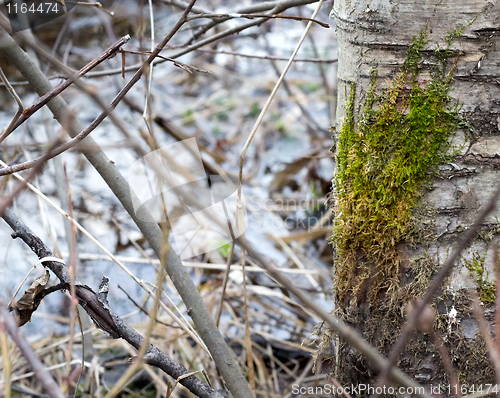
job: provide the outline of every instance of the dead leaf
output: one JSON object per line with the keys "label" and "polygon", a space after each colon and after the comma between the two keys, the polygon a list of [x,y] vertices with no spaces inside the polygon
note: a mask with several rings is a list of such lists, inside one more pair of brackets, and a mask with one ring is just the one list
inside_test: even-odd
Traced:
{"label": "dead leaf", "polygon": [[36,300],[36,296],[43,291],[46,287],[50,279],[50,275],[47,270],[45,274],[35,279],[28,290],[26,290],[22,297],[15,303],[14,307],[19,318],[19,327],[31,320],[31,316],[33,312],[37,309],[41,301],[42,300]]}
{"label": "dead leaf", "polygon": [[295,175],[303,169],[312,159],[308,157],[303,157],[295,161],[286,164],[284,169],[276,173],[273,180],[270,185],[270,190],[280,190],[294,179]]}

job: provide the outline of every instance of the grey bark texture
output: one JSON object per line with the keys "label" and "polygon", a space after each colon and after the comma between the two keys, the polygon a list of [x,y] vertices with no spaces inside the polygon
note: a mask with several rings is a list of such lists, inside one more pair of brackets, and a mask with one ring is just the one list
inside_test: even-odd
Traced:
{"label": "grey bark texture", "polygon": [[[209,350],[229,390],[236,397],[253,397],[248,384],[238,364],[211,316],[198,291],[175,251],[169,247],[165,266],[168,274],[185,303],[199,333]],[[128,183],[113,163],[104,153],[97,143],[90,137],[86,137],[83,143],[81,151],[105,181],[139,228],[157,255],[160,259],[163,239],[161,229],[151,216],[144,210],[140,210],[143,214],[137,214],[134,209],[131,197],[131,193]],[[31,59],[7,33],[4,29],[0,27],[0,53],[5,57],[9,58],[40,96],[53,90],[53,86]],[[82,131],[84,127],[60,95],[48,102],[48,107],[63,128],[73,137]]]}
{"label": "grey bark texture", "polygon": [[[384,88],[400,71],[413,37],[417,36],[427,26],[429,43],[425,47],[419,84],[425,86],[430,80],[433,67],[433,51],[437,43],[444,49],[447,34],[467,24],[462,36],[453,41],[450,49],[463,53],[458,60],[451,96],[462,104],[461,115],[471,127],[459,132],[452,143],[460,146],[453,162],[439,167],[439,175],[425,192],[417,226],[423,238],[416,246],[405,243],[401,243],[402,268],[400,277],[402,286],[422,276],[415,271],[426,269],[425,279],[430,279],[444,262],[466,230],[474,221],[500,181],[500,100],[500,2],[493,1],[424,0],[420,1],[374,0],[339,0],[334,3],[334,14],[339,47],[337,131],[339,131],[346,114],[346,102],[352,82],[356,82],[355,114],[359,112],[370,83],[370,69],[374,67],[378,69],[377,87]],[[483,283],[485,287],[494,276],[493,261],[493,242],[500,231],[497,211],[488,216],[475,240],[465,251],[433,304],[438,314],[435,321],[436,332],[441,334],[450,353],[452,363],[462,383],[495,383],[495,376],[472,312],[467,289],[480,289],[475,281],[470,280],[470,271],[465,264],[477,264],[484,269]],[[378,308],[368,305],[347,306],[340,309],[345,320],[355,327],[383,352],[388,353],[394,337],[388,339],[383,330],[397,330],[404,321],[404,314],[382,314],[387,303],[381,302]],[[397,366],[421,383],[428,385],[448,381],[441,358],[429,335],[421,334],[412,339]],[[356,352],[340,341],[336,355],[336,373],[342,383],[374,382],[376,375]],[[368,330],[366,324],[377,313],[382,321],[377,328]],[[485,303],[486,318],[491,321],[493,316],[492,306]],[[407,301],[419,297],[406,297]]]}

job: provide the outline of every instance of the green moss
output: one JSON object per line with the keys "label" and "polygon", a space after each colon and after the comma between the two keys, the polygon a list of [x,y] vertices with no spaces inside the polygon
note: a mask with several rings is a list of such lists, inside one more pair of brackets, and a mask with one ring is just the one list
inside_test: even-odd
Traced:
{"label": "green moss", "polygon": [[458,38],[462,36],[466,27],[470,26],[476,20],[479,15],[477,15],[468,23],[463,25],[458,28],[457,28],[451,32],[448,32],[448,36],[446,37],[445,38],[448,48],[451,46],[453,39]]}
{"label": "green moss", "polygon": [[230,252],[231,244],[226,244],[222,246],[220,246],[217,250],[217,251],[223,258],[227,258],[228,257]]}
{"label": "green moss", "polygon": [[303,83],[298,83],[296,84],[299,89],[306,94],[310,94],[315,92],[319,90],[322,86],[320,83],[316,82],[305,82]]}
{"label": "green moss", "polygon": [[195,110],[189,109],[188,109],[184,111],[182,115],[182,123],[186,125],[190,125],[194,123],[195,122],[194,111]]}
{"label": "green moss", "polygon": [[262,109],[261,108],[257,102],[255,102],[251,104],[250,112],[245,116],[253,118],[258,116],[260,113]]}
{"label": "green moss", "polygon": [[471,279],[476,283],[477,287],[480,297],[481,301],[486,304],[494,303],[496,295],[496,287],[495,282],[490,281],[489,279],[487,270],[485,270],[485,261],[486,255],[481,256],[477,252],[472,255],[472,260],[463,259],[465,267],[469,270]]}
{"label": "green moss", "polygon": [[281,133],[285,133],[286,131],[286,127],[282,120],[280,120],[276,122],[276,129]]}
{"label": "green moss", "polygon": [[450,139],[461,125],[458,113],[460,106],[449,97],[455,66],[449,62],[454,55],[449,49],[435,51],[436,66],[430,82],[423,88],[419,83],[423,49],[427,41],[427,33],[425,28],[419,36],[414,38],[400,73],[389,86],[378,96],[376,90],[377,70],[371,69],[371,84],[362,105],[362,114],[355,115],[356,85],[352,83],[346,105],[346,116],[338,135],[337,170],[335,181],[336,217],[333,240],[336,250],[336,297],[341,303],[347,299],[376,301],[381,292],[394,292],[398,286],[400,263],[398,244],[403,243],[409,232],[412,213],[415,208],[424,184],[429,181],[437,166],[449,160]]}

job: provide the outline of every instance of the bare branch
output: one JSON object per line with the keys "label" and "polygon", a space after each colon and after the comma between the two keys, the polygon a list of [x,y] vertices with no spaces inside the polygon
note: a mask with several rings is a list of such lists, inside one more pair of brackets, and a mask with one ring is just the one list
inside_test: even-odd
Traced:
{"label": "bare branch", "polygon": [[[6,131],[13,130],[12,126],[14,125],[22,114],[24,110],[24,108],[22,102],[20,98],[12,86],[13,85],[9,82],[2,69],[0,67],[0,79],[2,82],[7,88],[9,92],[16,102],[18,106],[18,109],[12,120],[9,124],[6,129]],[[2,141],[1,137],[0,139],[0,143]]]}
{"label": "bare branch", "polygon": [[310,21],[319,25],[325,28],[330,28],[330,25],[317,20],[305,17],[297,16],[290,16],[278,14],[274,14],[270,15],[266,14],[246,14],[233,13],[229,14],[200,14],[188,18],[189,21],[202,18],[217,19],[223,18],[228,19],[240,18],[249,19],[261,18],[270,19],[290,19],[300,21]]}
{"label": "bare branch", "polygon": [[[0,204],[0,216],[2,216],[6,209],[11,206],[14,200],[26,187],[27,183],[31,182],[42,170],[44,166],[48,160],[55,156],[54,151],[51,147],[48,152],[38,159],[38,162],[35,164],[33,169],[30,173],[25,180],[17,184],[12,193],[7,197],[2,197],[0,194],[0,198],[4,198]],[[59,145],[60,140],[59,139],[54,142],[55,146]]]}
{"label": "bare branch", "polygon": [[[76,281],[75,290],[80,304],[90,316],[98,328],[105,331],[113,338],[123,338],[136,349],[140,349],[144,339],[138,332],[123,321],[109,306],[106,301],[96,294],[91,288]],[[7,209],[2,217],[13,230],[12,236],[21,238],[40,259],[47,257],[54,257],[54,254],[11,210]],[[174,361],[154,345],[150,344],[146,351],[148,363],[161,369],[166,373],[176,379],[190,372]],[[215,398],[221,398],[223,396],[195,377],[184,377],[180,382],[194,394],[200,397]],[[66,266],[59,262],[48,261],[44,263],[59,279],[68,289],[71,282],[69,271]]]}
{"label": "bare branch", "polygon": [[[173,248],[169,247],[166,263],[164,265],[177,290],[185,303],[198,330],[203,331],[201,335],[230,391],[235,396],[243,398],[252,397],[252,393],[238,364],[216,325],[191,278],[184,268],[180,259]],[[161,230],[147,210],[141,209],[136,213],[132,201],[130,188],[126,180],[113,163],[107,157],[97,143],[90,137],[86,137],[84,142],[89,148],[82,148],[82,152],[101,175],[139,228],[159,258],[162,259],[161,255],[163,239]],[[13,63],[41,96],[53,89],[49,81],[30,58],[4,30],[0,28],[0,53],[4,54],[11,59]],[[69,117],[72,113],[66,103],[61,97],[57,96],[47,104],[57,120],[64,126],[64,121],[71,119],[71,124],[65,128],[73,138],[84,129],[77,117]],[[181,18],[170,32],[161,42],[122,91],[123,95],[138,81],[147,67],[156,57],[172,37],[183,25],[188,14],[195,1],[192,0]],[[27,42],[30,41],[20,31],[17,35]],[[0,22],[4,23],[6,19],[0,18]]]}
{"label": "bare branch", "polygon": [[452,362],[447,349],[446,348],[444,340],[441,337],[436,331],[432,331],[432,336],[434,344],[438,350],[441,356],[443,364],[448,375],[451,386],[458,386],[454,389],[452,388],[453,394],[454,392],[454,397],[460,398],[462,397],[461,392],[460,383],[452,364]]}
{"label": "bare branch", "polygon": [[82,68],[75,74],[55,88],[55,89],[39,98],[33,105],[23,111],[21,116],[0,135],[0,143],[12,132],[27,120],[32,115],[56,96],[61,93],[73,83],[79,79],[91,70],[100,64],[105,60],[114,56],[121,46],[128,42],[130,36],[126,35],[102,53],[101,55],[90,62]]}
{"label": "bare branch", "polygon": [[[269,11],[269,14],[265,15],[277,14],[282,12],[289,8],[296,7],[317,2],[319,0],[278,0],[276,1],[269,1],[256,4],[253,4],[237,10],[233,13],[240,14],[248,14]],[[232,18],[230,17],[222,17],[207,24],[196,30],[192,38],[186,43],[189,44],[198,39],[209,30],[222,23]],[[262,19],[260,23],[261,23],[267,19]]]}
{"label": "bare branch", "polygon": [[[190,44],[192,40],[188,41],[189,46],[172,54],[169,55],[169,58],[174,59],[191,52],[220,39],[243,31],[253,26],[257,26],[263,23],[268,19],[265,18],[260,18],[237,27],[228,29],[193,44]],[[248,9],[241,10],[238,12],[257,12],[272,9],[272,14],[280,13],[290,8],[308,4],[315,3],[319,0],[282,0],[260,3],[252,6],[255,11],[248,11]],[[137,64],[123,68],[112,69],[105,71],[91,72],[86,75],[88,77],[96,77],[120,74],[122,74],[123,70],[127,72],[136,71],[142,67],[141,63]],[[168,61],[163,59],[155,59],[154,66]]]}
{"label": "bare branch", "polygon": [[[289,58],[273,56],[269,55],[261,55],[263,56],[258,55],[246,54],[235,52],[222,50],[200,49],[194,50],[201,53],[218,54],[223,54],[230,55],[247,58],[256,59],[268,60],[281,61],[288,61]],[[294,63],[300,62],[317,63],[334,63],[339,62],[337,58],[326,59],[316,58],[295,58]]]}

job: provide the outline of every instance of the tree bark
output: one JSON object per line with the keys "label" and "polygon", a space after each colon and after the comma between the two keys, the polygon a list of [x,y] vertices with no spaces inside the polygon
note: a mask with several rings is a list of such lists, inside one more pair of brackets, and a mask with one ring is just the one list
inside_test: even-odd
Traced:
{"label": "tree bark", "polygon": [[[499,33],[500,3],[474,0],[464,3],[454,0],[432,1],[340,0],[335,2],[334,12],[339,46],[337,123],[335,137],[338,161],[343,126],[348,122],[351,104],[354,117],[354,130],[358,131],[372,82],[375,81],[375,94],[380,94],[394,83],[403,71],[412,40],[426,30],[428,43],[424,45],[416,83],[423,88],[431,85],[437,60],[434,49],[448,47],[445,38],[452,32],[458,33],[448,48],[454,54],[448,72],[457,58],[450,97],[460,102],[459,116],[465,122],[452,139],[448,162],[440,164],[428,183],[422,184],[406,233],[400,233],[391,244],[396,247],[398,256],[390,270],[370,256],[370,248],[361,248],[353,254],[358,267],[351,276],[360,288],[344,287],[340,281],[345,254],[334,237],[337,315],[357,328],[371,342],[383,352],[388,353],[405,319],[405,308],[408,303],[421,297],[432,278],[477,216],[499,182],[500,148],[499,128],[500,124]],[[495,383],[494,372],[472,311],[468,289],[476,289],[484,304],[487,319],[491,320],[494,299],[493,242],[499,231],[498,212],[488,216],[476,238],[462,253],[462,257],[432,304],[437,312],[433,328],[444,340],[460,383],[478,384]],[[399,360],[398,367],[423,384],[432,385],[449,382],[440,353],[434,344],[432,334],[420,333],[413,336]],[[359,354],[340,341],[335,356],[337,378],[344,384],[374,383],[376,377]],[[379,295],[370,293],[380,275],[397,283],[387,282]],[[337,223],[337,234],[349,227],[354,227],[354,236],[364,233],[365,225],[349,225]],[[339,221],[339,188],[338,184],[334,189],[332,204]],[[364,151],[349,149],[349,162],[354,162]],[[368,264],[370,269],[364,275],[360,269]],[[372,67],[377,69],[377,78],[373,78]],[[402,92],[410,90],[406,81]],[[401,107],[402,115],[411,111]],[[414,151],[422,150],[417,142]],[[377,200],[378,206],[383,206],[383,201]]]}

